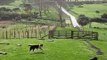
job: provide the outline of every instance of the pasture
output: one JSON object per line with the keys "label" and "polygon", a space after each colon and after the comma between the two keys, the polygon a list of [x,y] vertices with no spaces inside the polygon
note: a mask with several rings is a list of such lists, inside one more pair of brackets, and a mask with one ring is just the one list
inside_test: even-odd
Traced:
{"label": "pasture", "polygon": [[[31,22],[26,19],[22,19],[16,22],[17,21],[0,21],[0,60],[88,60],[94,56],[97,56],[99,60],[107,60],[107,46],[106,48],[107,42],[107,23],[100,23],[92,22],[91,25],[93,27],[89,28],[89,24],[86,25],[82,27],[85,31],[92,31],[97,32],[99,33],[98,40],[80,39],[48,39],[48,38],[47,34],[48,36],[49,30],[55,29],[53,28],[56,27],[57,24],[57,29],[55,30],[61,31],[59,30],[71,31],[69,30],[77,31],[77,29],[70,25],[71,26],[66,26],[66,24],[63,28],[59,26],[61,25],[60,21],[58,21],[59,17],[58,12],[52,7],[53,8],[49,8],[49,12],[45,14],[43,12],[42,18],[37,18],[39,19],[32,18]],[[70,10],[72,14],[72,11],[76,13],[78,15],[83,14],[87,16],[92,18],[95,17],[99,17],[103,14],[106,13],[107,9],[106,4],[83,4],[85,5],[80,5],[83,7],[78,6],[78,5],[73,7],[72,6]],[[28,44],[43,44],[43,50],[36,50],[33,52],[32,50],[30,53]],[[96,51],[88,44],[84,41],[87,40],[88,40],[93,44],[102,50],[104,54],[102,55],[96,55]],[[21,0],[19,1],[14,2],[16,3],[12,3],[9,5],[16,5],[14,6],[15,8],[17,4],[18,5],[22,4]],[[46,36],[44,40],[40,40],[40,38],[44,36],[45,34]],[[8,54],[1,54],[2,52],[6,52]],[[21,9],[20,13],[24,13]],[[33,11],[37,10],[35,9],[31,10]],[[99,11],[99,13],[96,13],[96,11]],[[14,8],[12,7],[7,7],[10,8]],[[64,16],[63,18],[65,18]]]}
{"label": "pasture", "polygon": [[[93,57],[93,51],[89,50],[87,46],[85,45],[84,45],[83,41],[73,40],[56,40],[53,42],[49,42],[48,40],[42,41],[35,39],[22,39],[20,42],[20,39],[15,39],[17,40],[12,39],[14,40],[0,40],[0,42],[7,42],[11,44],[9,45],[1,45],[0,47],[2,51],[6,51],[7,53],[7,55],[0,55],[0,60],[72,60],[70,59],[75,60],[88,60],[92,55]],[[27,45],[32,44],[39,44],[37,43],[42,43],[44,44],[43,51],[39,50],[35,50],[35,52],[29,52],[29,46]],[[17,44],[21,44],[23,46],[18,46]]]}
{"label": "pasture", "polygon": [[[89,17],[101,17],[99,16],[105,13],[106,13],[107,9],[106,5],[107,5],[107,4],[83,4],[84,5],[76,6],[73,7],[69,10],[71,10],[78,14],[78,15],[83,14]],[[99,11],[99,13],[96,13],[96,11]]]}
{"label": "pasture", "polygon": [[[7,55],[0,55],[0,60],[88,60],[92,57],[95,56],[95,53],[91,47],[86,44],[85,43],[83,40],[76,40],[66,39],[65,40],[63,39],[56,40],[55,38],[53,42],[51,42],[47,39],[48,40],[45,40],[41,41],[43,40],[31,39],[12,39],[10,40],[0,40],[0,42],[9,43],[11,44],[7,45],[0,45],[1,50],[0,48],[0,50],[7,52]],[[104,53],[104,55],[98,56],[99,60],[105,60],[107,59],[106,55],[107,57],[107,48],[103,46],[107,45],[107,43],[104,41],[92,41],[92,43],[93,43],[97,46],[99,46]],[[42,43],[44,44],[43,51],[41,50],[35,50],[35,52],[29,52],[29,46],[27,45],[32,44],[40,44],[38,43]],[[21,44],[21,46],[18,46],[18,44]]]}
{"label": "pasture", "polygon": [[[89,60],[91,57],[96,56],[95,50],[91,48],[88,44],[85,43],[84,38],[83,40],[77,39],[51,39],[39,40],[35,38],[31,39],[33,38],[28,38],[24,39],[20,38],[22,39],[0,39],[0,42],[5,43],[9,43],[9,45],[1,44],[0,45],[0,51],[8,52],[7,53],[7,55],[2,55],[1,53],[0,58],[0,60],[35,60],[33,59],[38,60]],[[107,58],[106,59],[107,53],[106,55],[107,51],[107,47],[106,49],[107,42],[106,44],[107,40],[106,36],[107,34],[105,32],[107,31],[104,29],[98,29],[92,28],[88,28],[88,26],[83,27],[86,28],[91,31],[97,31],[99,34],[99,40],[91,40],[92,43],[98,47],[101,48],[101,49],[104,53],[105,54],[100,56],[98,55],[99,60],[106,60]],[[43,51],[41,50],[35,50],[35,52],[29,52],[29,47],[28,45],[31,44],[44,44]],[[64,28],[57,28],[57,30],[72,30],[72,28],[68,27]],[[92,25],[95,26],[102,26],[102,24],[94,24],[96,25]],[[21,46],[18,46],[18,44],[21,44]],[[50,41],[53,40],[55,41]],[[106,25],[105,26],[106,28]]]}

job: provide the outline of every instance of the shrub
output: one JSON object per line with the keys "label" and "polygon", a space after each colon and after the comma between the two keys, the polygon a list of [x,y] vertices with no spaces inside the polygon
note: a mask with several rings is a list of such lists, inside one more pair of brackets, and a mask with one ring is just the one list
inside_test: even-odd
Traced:
{"label": "shrub", "polygon": [[101,18],[106,18],[107,20],[107,14],[103,13],[105,14],[101,15]]}
{"label": "shrub", "polygon": [[13,11],[20,11],[20,8],[14,8]]}
{"label": "shrub", "polygon": [[89,22],[89,18],[84,15],[80,15],[78,19],[79,24],[83,26],[88,24]]}
{"label": "shrub", "polygon": [[0,10],[1,11],[12,11],[12,10],[5,7],[1,7]]}
{"label": "shrub", "polygon": [[82,5],[77,6],[80,8],[81,8],[85,7]]}
{"label": "shrub", "polygon": [[101,12],[97,10],[94,12],[99,13]]}
{"label": "shrub", "polygon": [[91,21],[92,22],[104,23],[107,23],[107,19],[101,18],[92,18]]}

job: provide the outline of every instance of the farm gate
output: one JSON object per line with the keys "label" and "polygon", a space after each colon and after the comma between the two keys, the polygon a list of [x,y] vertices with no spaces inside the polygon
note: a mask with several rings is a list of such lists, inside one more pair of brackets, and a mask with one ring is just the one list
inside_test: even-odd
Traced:
{"label": "farm gate", "polygon": [[52,32],[54,31],[49,31],[49,38],[63,39],[87,39],[98,40],[98,32],[86,31],[58,31]]}

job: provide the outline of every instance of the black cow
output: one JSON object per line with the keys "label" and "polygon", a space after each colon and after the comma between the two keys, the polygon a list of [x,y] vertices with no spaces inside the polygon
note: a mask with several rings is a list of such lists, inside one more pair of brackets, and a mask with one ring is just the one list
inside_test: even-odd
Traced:
{"label": "black cow", "polygon": [[34,50],[33,51],[36,49],[44,50],[42,49],[43,45],[44,44],[38,44],[36,45],[29,45],[30,47],[30,51]]}

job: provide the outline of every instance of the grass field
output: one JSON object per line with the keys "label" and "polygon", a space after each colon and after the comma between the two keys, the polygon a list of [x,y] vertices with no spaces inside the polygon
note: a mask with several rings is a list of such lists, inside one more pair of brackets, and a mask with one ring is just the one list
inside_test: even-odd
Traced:
{"label": "grass field", "polygon": [[92,41],[92,43],[101,49],[104,53],[104,54],[101,58],[101,60],[107,60],[107,56],[106,58],[107,54],[106,55],[107,51],[107,47],[106,49],[107,41]]}
{"label": "grass field", "polygon": [[[31,39],[20,39],[22,40],[18,39],[14,39],[10,40],[0,40],[0,42],[2,42],[6,43],[7,42],[11,44],[9,45],[0,45],[1,50],[0,48],[0,50],[3,51],[7,52],[7,55],[0,55],[0,60],[89,60],[89,58],[92,58],[90,57],[95,56],[94,51],[93,53],[93,49],[92,51],[91,48],[84,44],[84,41],[80,40],[76,40],[68,39],[62,40],[64,39],[56,40],[54,38],[54,42],[50,42],[47,40],[45,40],[41,41],[43,40]],[[107,43],[106,42],[96,41],[91,41],[101,48],[103,49],[101,50],[103,50],[105,54],[102,56],[97,57],[100,59],[98,60],[106,60],[107,58],[106,59],[107,53],[106,55],[107,51],[106,50],[107,48],[103,46],[107,45]],[[32,44],[40,44],[38,43],[42,43],[44,44],[43,51],[41,50],[35,50],[35,54],[34,52],[29,52],[29,46],[27,45]],[[17,44],[21,44],[23,46],[18,46]]]}
{"label": "grass field", "polygon": [[[34,39],[28,38],[30,39],[7,39],[9,40],[4,39],[0,39],[0,43],[2,42],[3,43],[10,43],[10,45],[8,45],[0,44],[0,51],[7,52],[7,55],[4,55],[0,54],[0,60],[88,60],[92,57],[95,56],[95,51],[93,51],[93,50],[90,46],[86,45],[84,41],[83,40],[71,39],[53,39],[54,41],[52,42],[48,40],[50,39],[42,40]],[[80,15],[80,14],[84,14],[89,17],[99,17],[101,14],[106,13],[107,9],[106,5],[107,5],[107,4],[90,4],[92,5],[83,5],[83,8],[81,8],[77,6],[74,7],[72,11],[73,11]],[[87,25],[83,27],[85,29],[83,30],[90,31],[94,31],[99,33],[99,38],[98,42],[97,40],[91,40],[92,43],[101,49],[104,53],[104,55],[98,56],[99,60],[107,60],[107,47],[106,49],[107,41],[107,32],[106,34],[107,30],[105,29],[101,29],[89,28],[89,26]],[[41,44],[39,43],[44,44],[43,50],[35,50],[35,52],[29,52],[29,46],[27,45],[32,44]],[[9,25],[7,29],[25,30],[26,29],[22,29],[26,27],[26,25],[24,24],[17,24],[15,25]],[[94,27],[107,28],[107,24],[103,24],[97,23],[93,22],[95,23],[92,23],[93,28]],[[59,28],[56,30],[76,30],[76,29],[70,26],[71,27]],[[99,10],[100,12],[99,14],[95,13],[96,10]],[[36,21],[37,23],[41,22],[43,22],[46,20],[39,21],[38,19],[38,22]],[[18,46],[18,44],[20,44],[23,46]],[[53,22],[49,22],[50,23],[54,24],[53,23]],[[52,15],[48,15],[48,16],[52,16],[53,17]],[[55,15],[54,17],[56,17]],[[48,23],[46,22],[44,22],[46,23]],[[29,26],[28,27],[29,29]]]}
{"label": "grass field", "polygon": [[[5,51],[9,54],[5,55],[0,55],[0,60],[87,60],[92,56],[93,52],[89,50],[88,51],[87,45],[86,47],[82,41],[74,40],[56,40],[53,42],[46,41],[42,41],[34,39],[25,39],[19,40],[21,39],[17,39],[15,40],[0,40],[0,42],[7,42],[11,44],[9,45],[0,45],[1,50],[0,48],[0,50]],[[37,43],[42,43],[44,44],[43,51],[39,50],[37,50],[39,51],[35,50],[35,54],[31,52],[29,52],[29,46],[27,45],[32,44],[39,44]],[[17,46],[17,44],[22,44],[22,46]],[[39,52],[43,52],[44,53],[40,53]],[[38,52],[38,53],[37,54],[36,52]]]}
{"label": "grass field", "polygon": [[[74,6],[71,10],[73,11],[80,15],[81,14],[83,14],[89,17],[101,17],[99,16],[105,13],[106,13],[107,9],[106,5],[107,5],[107,4],[84,4],[85,5],[81,5],[84,7]],[[96,13],[96,11],[99,11],[101,13]]]}

